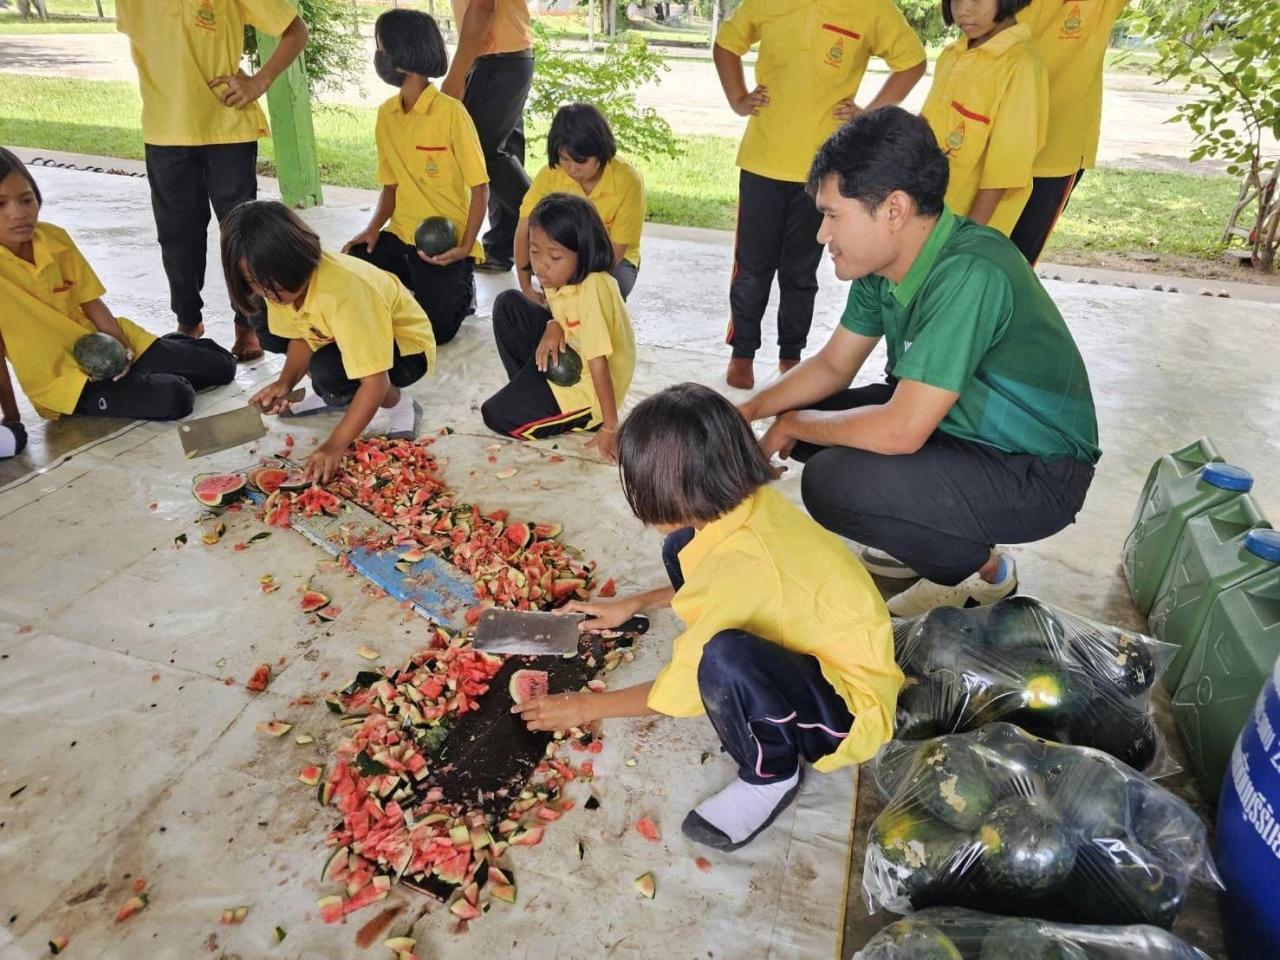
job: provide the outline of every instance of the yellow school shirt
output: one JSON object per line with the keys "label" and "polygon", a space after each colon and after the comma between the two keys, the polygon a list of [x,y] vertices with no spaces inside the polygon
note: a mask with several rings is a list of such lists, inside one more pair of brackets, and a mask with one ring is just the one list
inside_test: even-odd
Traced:
{"label": "yellow school shirt", "polygon": [[640,261],[640,242],[646,211],[645,191],[642,175],[630,164],[616,156],[604,166],[600,179],[590,195],[585,194],[581,185],[559,167],[544,166],[533,179],[521,205],[519,215],[521,219],[527,219],[538,202],[549,194],[558,192],[586,198],[599,213],[612,242],[627,245],[624,259],[639,267]]}
{"label": "yellow school shirt", "polygon": [[[529,9],[526,0],[497,0],[493,18],[479,55],[521,52],[532,48],[532,36]],[[455,28],[455,33],[460,32],[464,17],[471,0],[452,0]]]}
{"label": "yellow school shirt", "polygon": [[715,44],[741,57],[758,41],[755,83],[767,87],[771,103],[749,119],[736,161],[739,167],[754,174],[782,181],[805,182],[816,151],[840,125],[832,114],[838,102],[856,94],[871,55],[881,57],[895,73],[920,65],[927,58],[922,44],[893,0],[744,0],[720,26]]}
{"label": "yellow school shirt", "polygon": [[703,527],[678,555],[686,583],[673,597],[672,608],[687,627],[674,641],[671,661],[658,673],[648,697],[649,708],[671,716],[694,716],[705,713],[696,679],[704,645],[722,630],[740,629],[819,661],[824,678],[845,702],[855,721],[837,750],[814,765],[822,773],[870,758],[892,735],[896,699],[904,677],[895,662],[890,616],[870,576],[836,535],[829,533],[772,487],[763,487],[728,513]]}
{"label": "yellow school shirt", "polygon": [[1004,188],[1005,192],[988,225],[1009,236],[1031,193],[1034,160],[1047,136],[1047,74],[1031,42],[1029,27],[1015,24],[974,49],[964,37],[946,46],[937,59],[934,80],[922,111],[950,162],[950,179],[945,202],[957,214],[968,215],[978,190]]}
{"label": "yellow school shirt", "polygon": [[[97,329],[83,311],[82,304],[101,298],[106,292],[101,282],[65,230],[46,222],[39,222],[32,238],[34,265],[0,246],[0,336],[25,394],[43,417],[52,418],[73,412],[88,378],[75,363],[72,350],[77,339]],[[141,356],[157,338],[121,316],[117,321],[136,359]]]}
{"label": "yellow school shirt", "polygon": [[[419,97],[411,110],[405,111],[398,93],[379,106],[375,126],[379,183],[397,186],[396,203],[389,228],[402,242],[412,245],[417,228],[426,217],[443,216],[453,222],[460,239],[464,233],[469,213],[472,188],[490,181],[474,122],[460,101],[429,86]],[[470,254],[478,263],[484,259],[483,248],[477,239]]]}
{"label": "yellow school shirt", "polygon": [[617,407],[620,411],[634,372],[635,362],[635,341],[630,319],[616,281],[608,272],[596,272],[588,275],[582,283],[544,291],[554,319],[564,328],[566,343],[577,352],[582,362],[582,376],[578,383],[567,388],[547,381],[562,412],[567,413],[591,409],[590,427],[602,422],[601,408],[588,365],[590,360],[601,357],[607,358]]}
{"label": "yellow school shirt", "polygon": [[1018,20],[1030,27],[1034,43],[1046,67],[1049,84],[1049,124],[1047,140],[1036,158],[1034,172],[1037,177],[1069,176],[1095,165],[1100,133],[1102,109],[1104,58],[1115,22],[1130,0],[1032,0],[1031,4],[1018,13]]}
{"label": "yellow school shirt", "polygon": [[251,25],[272,36],[280,36],[299,12],[286,0],[117,0],[117,30],[127,35],[138,72],[143,108],[142,116],[143,138],[148,145],[187,146],[249,142],[268,135],[268,126],[261,107],[256,103],[239,110],[224,106],[207,84],[216,77],[234,74],[241,65],[244,26]]}
{"label": "yellow school shirt", "polygon": [[347,377],[354,380],[389,370],[393,363],[393,342],[403,357],[426,353],[430,369],[435,367],[435,338],[426,314],[402,283],[392,274],[348,255],[322,252],[321,263],[313,273],[300,307],[284,306],[266,301],[269,331],[287,339],[304,339],[314,352],[336,342]]}

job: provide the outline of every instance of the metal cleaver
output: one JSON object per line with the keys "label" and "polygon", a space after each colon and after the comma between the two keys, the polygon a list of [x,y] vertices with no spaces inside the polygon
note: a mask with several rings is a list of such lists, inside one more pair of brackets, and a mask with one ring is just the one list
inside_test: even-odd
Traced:
{"label": "metal cleaver", "polygon": [[[491,608],[484,611],[477,624],[473,642],[475,648],[484,652],[505,655],[544,655],[561,656],[575,654],[579,651],[580,632],[578,626],[584,618],[582,614],[568,614],[553,612],[532,612]],[[645,633],[649,626],[649,619],[643,615],[637,615],[622,625],[615,631],[605,631],[600,634],[605,637],[626,638]],[[630,645],[627,640],[619,645]]]}
{"label": "metal cleaver", "polygon": [[[248,405],[234,410],[188,421],[179,426],[179,435],[185,455],[189,459],[207,455],[254,441],[266,435],[266,429],[261,412],[256,406]],[[299,402],[305,395],[305,389],[299,387],[286,396],[289,402]]]}

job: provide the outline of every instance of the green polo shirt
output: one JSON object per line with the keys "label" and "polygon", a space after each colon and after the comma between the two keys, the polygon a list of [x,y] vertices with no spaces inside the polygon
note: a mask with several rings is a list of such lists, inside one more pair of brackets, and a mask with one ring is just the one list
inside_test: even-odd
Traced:
{"label": "green polo shirt", "polygon": [[899,284],[872,274],[852,283],[841,325],[857,335],[885,338],[889,359],[888,370],[895,378],[914,380],[960,394],[938,427],[952,436],[983,443],[1009,453],[1025,453],[1048,459],[1068,457],[1094,463],[1100,458],[1095,411],[1085,365],[1062,316],[1024,258],[1004,235],[944,209],[923,248]]}

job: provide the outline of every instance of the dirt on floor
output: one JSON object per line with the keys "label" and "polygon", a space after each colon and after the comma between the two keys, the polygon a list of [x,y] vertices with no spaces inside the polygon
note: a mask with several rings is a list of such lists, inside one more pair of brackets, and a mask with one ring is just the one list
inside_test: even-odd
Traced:
{"label": "dirt on floor", "polygon": [[[1280,286],[1280,272],[1263,273],[1248,266],[1234,256],[1226,255],[1217,260],[1206,260],[1195,257],[1137,251],[1127,253],[1101,252],[1095,254],[1052,250],[1045,258],[1056,264],[1091,267],[1112,270],[1184,277],[1193,280],[1219,280],[1268,286]],[[1181,292],[1196,292],[1188,289]]]}

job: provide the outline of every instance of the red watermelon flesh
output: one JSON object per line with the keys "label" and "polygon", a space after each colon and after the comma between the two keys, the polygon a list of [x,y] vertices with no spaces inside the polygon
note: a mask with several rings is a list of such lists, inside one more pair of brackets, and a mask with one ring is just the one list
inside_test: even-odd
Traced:
{"label": "red watermelon flesh", "polygon": [[212,507],[221,507],[240,497],[244,492],[246,480],[243,474],[206,474],[195,477],[192,486],[192,491],[195,498],[204,505]]}
{"label": "red watermelon flesh", "polygon": [[248,483],[264,494],[269,495],[279,489],[283,481],[289,476],[289,472],[281,468],[273,467],[261,467],[249,472],[247,479]]}
{"label": "red watermelon flesh", "polygon": [[548,692],[548,675],[546,671],[525,669],[516,671],[512,676],[509,683],[509,693],[514,703],[519,704],[538,697],[545,696]]}

